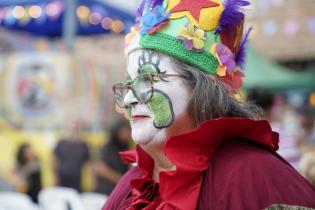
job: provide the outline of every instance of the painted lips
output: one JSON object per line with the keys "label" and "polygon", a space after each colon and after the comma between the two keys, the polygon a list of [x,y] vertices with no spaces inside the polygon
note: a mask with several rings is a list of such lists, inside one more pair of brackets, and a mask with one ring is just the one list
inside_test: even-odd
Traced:
{"label": "painted lips", "polygon": [[133,115],[132,117],[132,121],[135,122],[145,119],[149,118],[149,116],[145,115]]}

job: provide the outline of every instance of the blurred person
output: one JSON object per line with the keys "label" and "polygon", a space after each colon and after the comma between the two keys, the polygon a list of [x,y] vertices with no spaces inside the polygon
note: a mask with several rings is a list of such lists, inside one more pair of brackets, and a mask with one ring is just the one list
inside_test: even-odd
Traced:
{"label": "blurred person", "polygon": [[[247,96],[247,100],[256,104],[263,109],[265,119],[269,121],[271,126],[273,130],[279,133],[279,150],[276,152],[279,154],[286,160],[294,167],[297,168],[301,153],[299,149],[299,143],[298,134],[296,131],[289,128],[280,121],[276,120],[275,119],[273,110],[275,101],[275,96],[268,91],[260,87],[256,87],[249,90]],[[288,117],[288,112],[283,112],[284,116],[282,117]]]}
{"label": "blurred person", "polygon": [[16,161],[15,174],[25,185],[26,190],[25,191],[32,199],[34,202],[38,202],[38,194],[42,188],[41,179],[40,163],[33,150],[30,144],[26,143],[24,143],[19,146],[16,156]]}
{"label": "blurred person", "polygon": [[315,186],[315,146],[313,146],[309,148],[307,152],[304,153],[299,163],[299,170],[302,175],[307,179],[309,180],[309,182]]}
{"label": "blurred person", "polygon": [[101,160],[97,163],[96,168],[97,184],[96,191],[104,194],[109,195],[124,173],[128,170],[128,166],[123,163],[119,155],[119,152],[124,151],[128,149],[129,144],[128,144],[131,138],[131,132],[129,123],[124,119],[120,119],[114,123],[110,130],[110,135],[109,142],[104,145],[100,152],[100,158]]}
{"label": "blurred person", "polygon": [[129,170],[120,180],[103,207],[104,210],[138,210],[142,209],[207,210],[255,210],[275,207],[281,209],[283,205],[300,206],[315,208],[315,188],[293,168],[276,153],[278,146],[278,134],[272,131],[268,121],[261,119],[261,112],[256,106],[236,100],[233,95],[242,85],[244,75],[240,69],[244,60],[244,48],[248,33],[242,37],[242,29],[244,21],[244,7],[250,4],[244,0],[229,0],[223,1],[191,0],[143,0],[138,11],[138,20],[140,24],[135,26],[126,37],[126,54],[127,64],[125,80],[112,86],[117,105],[125,109],[131,124],[132,138],[137,144],[132,160],[128,155],[129,162],[136,162],[137,166]]}
{"label": "blurred person", "polygon": [[263,109],[265,119],[271,122],[273,121],[273,117],[272,110],[274,103],[274,95],[270,93],[270,92],[259,87],[257,87],[249,90],[247,94],[247,100],[254,103]]}
{"label": "blurred person", "polygon": [[56,183],[59,186],[72,188],[80,192],[82,191],[81,184],[82,170],[85,164],[89,165],[90,155],[89,149],[87,144],[80,138],[80,123],[74,123],[70,129],[70,136],[67,138],[61,139],[57,144],[54,150],[55,160],[54,166]]}
{"label": "blurred person", "polygon": [[298,133],[298,139],[299,145],[303,151],[307,151],[310,147],[311,148],[315,147],[315,143],[314,128],[315,121],[314,110],[308,105],[302,105],[301,107],[297,108],[296,112],[297,112],[298,119],[300,123],[300,129]]}

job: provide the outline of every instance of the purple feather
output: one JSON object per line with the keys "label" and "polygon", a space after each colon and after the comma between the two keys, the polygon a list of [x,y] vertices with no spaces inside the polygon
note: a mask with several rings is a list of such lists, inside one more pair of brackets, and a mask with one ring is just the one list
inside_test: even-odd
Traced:
{"label": "purple feather", "polygon": [[162,5],[163,1],[164,0],[151,0],[150,3],[149,7],[151,8],[149,9],[153,9],[155,6],[159,5]]}
{"label": "purple feather", "polygon": [[222,14],[219,22],[219,26],[217,30],[216,31],[217,33],[221,33],[223,29],[227,29],[228,30],[232,29],[241,22],[244,15],[244,12],[242,7],[250,5],[250,3],[246,0],[225,0],[223,4],[224,4],[224,10]]}
{"label": "purple feather", "polygon": [[137,10],[136,18],[136,22],[139,22],[142,16],[146,2],[146,0],[142,0],[141,4],[140,5]]}
{"label": "purple feather", "polygon": [[142,16],[144,11],[146,12],[147,9],[152,10],[155,6],[160,5],[162,5],[163,1],[164,0],[142,0],[142,1],[137,11],[136,20],[136,22],[139,22]]}
{"label": "purple feather", "polygon": [[236,56],[236,61],[237,65],[241,67],[242,68],[244,67],[246,56],[246,47],[251,30],[252,32],[253,27],[250,27],[245,34],[245,36],[243,38],[239,47],[239,49]]}

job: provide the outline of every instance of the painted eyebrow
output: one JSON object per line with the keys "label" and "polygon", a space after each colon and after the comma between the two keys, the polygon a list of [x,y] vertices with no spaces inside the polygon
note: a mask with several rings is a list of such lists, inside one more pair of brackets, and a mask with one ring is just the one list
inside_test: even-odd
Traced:
{"label": "painted eyebrow", "polygon": [[[164,72],[160,70],[161,56],[158,54],[152,51],[147,51],[143,50],[141,55],[138,58],[138,72],[139,74],[150,73],[165,73],[165,70]],[[147,68],[144,67],[147,66]]]}
{"label": "painted eyebrow", "polygon": [[139,67],[138,72],[140,74],[158,74],[158,72],[156,68],[155,67],[150,69],[149,68],[149,72],[148,69],[143,69],[141,68],[143,65]]}

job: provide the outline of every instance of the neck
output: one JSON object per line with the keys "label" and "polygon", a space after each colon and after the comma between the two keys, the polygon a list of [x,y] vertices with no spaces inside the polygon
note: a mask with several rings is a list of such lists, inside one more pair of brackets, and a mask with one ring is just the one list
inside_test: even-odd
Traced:
{"label": "neck", "polygon": [[171,126],[166,129],[166,139],[162,142],[164,143],[156,144],[151,144],[142,146],[142,147],[146,153],[148,153],[154,161],[154,165],[153,178],[155,181],[159,182],[159,173],[163,171],[175,170],[175,165],[168,160],[164,153],[164,146],[165,142],[169,137],[183,133],[188,131],[194,128],[195,127],[192,122],[191,118],[187,115],[183,115],[178,117],[178,118]]}
{"label": "neck", "polygon": [[159,182],[159,173],[163,171],[175,170],[175,165],[171,163],[165,155],[163,150],[164,144],[156,144],[154,145],[146,146],[142,146],[143,150],[147,153],[150,154],[151,157],[154,161],[153,179],[157,182]]}

